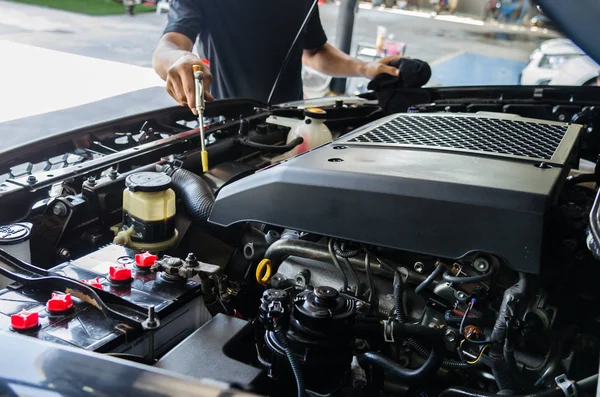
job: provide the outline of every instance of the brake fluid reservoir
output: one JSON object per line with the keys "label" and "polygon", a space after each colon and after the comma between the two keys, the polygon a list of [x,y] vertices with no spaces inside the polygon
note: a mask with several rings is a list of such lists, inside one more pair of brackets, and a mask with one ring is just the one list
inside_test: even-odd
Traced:
{"label": "brake fluid reservoir", "polygon": [[286,143],[290,143],[294,139],[298,137],[303,137],[303,142],[295,148],[272,160],[274,162],[280,161],[312,149],[332,141],[333,138],[331,132],[324,122],[327,115],[325,110],[318,108],[305,108],[304,113],[305,118],[301,120],[274,116],[270,116],[266,121],[268,123],[290,127],[291,129],[287,137]]}
{"label": "brake fluid reservoir", "polygon": [[159,251],[165,249],[177,240],[177,232],[175,228],[176,198],[174,191],[170,188],[171,178],[164,173],[146,172],[139,172],[126,177],[126,188],[123,193],[123,225],[122,230],[127,232],[129,238],[120,242],[133,248]]}

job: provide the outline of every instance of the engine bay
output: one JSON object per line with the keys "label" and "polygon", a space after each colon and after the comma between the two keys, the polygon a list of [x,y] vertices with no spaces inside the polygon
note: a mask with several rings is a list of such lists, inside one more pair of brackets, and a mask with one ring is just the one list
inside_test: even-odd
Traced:
{"label": "engine bay", "polygon": [[[499,394],[539,396],[595,395],[600,355],[600,316],[599,297],[600,223],[598,207],[600,113],[595,88],[493,87],[485,91],[474,88],[427,89],[429,101],[411,106],[406,113],[386,113],[372,96],[327,99],[267,107],[250,100],[214,101],[206,110],[206,143],[211,169],[202,173],[198,125],[189,110],[172,108],[76,130],[3,153],[0,163],[0,306],[0,330],[141,363],[199,379],[213,379],[262,396],[483,396]],[[327,141],[290,138],[295,128],[311,128],[331,135]]]}

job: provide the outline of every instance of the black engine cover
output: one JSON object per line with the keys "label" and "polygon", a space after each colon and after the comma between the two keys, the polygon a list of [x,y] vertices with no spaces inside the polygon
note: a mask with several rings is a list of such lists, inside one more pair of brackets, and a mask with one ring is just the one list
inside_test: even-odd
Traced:
{"label": "black engine cover", "polygon": [[522,118],[515,116],[485,113],[465,115],[439,114],[403,114],[390,116],[365,126],[331,143],[264,170],[224,187],[219,193],[210,218],[213,223],[229,225],[242,221],[255,221],[350,240],[449,258],[457,259],[472,251],[486,252],[503,257],[514,270],[537,274],[540,269],[545,216],[569,170],[568,165],[581,126]]}

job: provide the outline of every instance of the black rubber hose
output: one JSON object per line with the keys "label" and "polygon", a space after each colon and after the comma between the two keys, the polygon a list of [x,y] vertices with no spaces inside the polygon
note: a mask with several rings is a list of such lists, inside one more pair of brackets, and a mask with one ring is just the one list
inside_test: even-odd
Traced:
{"label": "black rubber hose", "polygon": [[367,283],[369,287],[369,291],[368,302],[372,303],[373,296],[375,293],[375,287],[372,278],[371,273],[371,269],[370,254],[367,252],[365,255],[365,272],[367,280]]}
{"label": "black rubber hose", "polygon": [[581,174],[567,178],[565,182],[567,186],[573,186],[582,183],[589,183],[596,182],[596,176],[593,174]]}
{"label": "black rubber hose", "polygon": [[355,293],[357,297],[360,297],[362,291],[361,290],[361,282],[356,271],[352,265],[348,258],[343,258],[344,261],[346,266],[350,271],[355,281],[356,285],[356,289]]}
{"label": "black rubber hose", "polygon": [[444,330],[440,328],[429,327],[424,325],[404,323],[394,320],[390,323],[383,321],[378,317],[358,317],[356,321],[355,328],[358,335],[369,337],[381,337],[385,332],[392,331],[394,339],[409,338],[414,338],[423,340],[434,345],[438,345],[443,344]]}
{"label": "black rubber hose", "polygon": [[171,178],[172,182],[172,186],[177,196],[181,198],[188,212],[191,219],[195,222],[206,223],[212,210],[215,200],[214,194],[205,180],[199,176],[191,172],[181,168],[177,169],[170,168],[165,171]]}
{"label": "black rubber hose", "polygon": [[398,321],[402,323],[406,322],[406,317],[404,313],[402,301],[403,296],[402,285],[402,281],[400,273],[397,270],[394,275],[393,287],[394,309],[394,318]]}
{"label": "black rubber hose", "polygon": [[284,145],[274,145],[264,144],[252,141],[247,138],[240,139],[236,140],[240,145],[258,150],[262,152],[272,153],[279,154],[285,153],[293,149],[304,142],[304,139],[301,137],[297,137],[288,143]]}
{"label": "black rubber hose", "polygon": [[[477,368],[484,364],[482,360],[474,364],[469,364],[465,362],[446,358],[442,362],[442,367],[448,369],[452,369],[465,370]],[[423,357],[427,357],[431,354],[431,350],[424,346],[422,343],[415,339],[408,339],[408,343],[411,348],[416,353]]]}
{"label": "black rubber hose", "polygon": [[334,249],[336,253],[339,257],[345,258],[349,258],[358,256],[360,254],[360,250],[359,249],[349,250],[345,250],[345,247],[340,247],[340,244],[338,240],[334,240]]}
{"label": "black rubber hose", "polygon": [[[394,303],[394,318],[398,321],[403,323],[406,321],[406,317],[403,311],[402,296],[402,288],[401,277],[398,271],[395,274],[393,287]],[[469,369],[474,368],[482,364],[480,360],[477,364],[468,364],[464,362],[447,358],[444,358],[442,362],[442,367],[449,369]],[[426,347],[419,341],[412,338],[408,338],[407,341],[410,347],[420,356],[427,357],[431,354],[431,350]],[[438,268],[442,268],[440,265]]]}
{"label": "black rubber hose", "polygon": [[343,288],[342,286],[343,291],[347,291],[348,289],[348,280],[346,275],[343,269],[340,264],[338,259],[333,249],[333,239],[330,239],[328,245],[328,249],[332,260],[334,265],[337,269],[340,274],[343,284]]}
{"label": "black rubber hose", "polygon": [[493,271],[493,267],[489,266],[491,267],[487,273],[473,276],[467,276],[463,277],[457,276],[452,276],[447,269],[442,276],[443,280],[450,283],[458,284],[462,284],[475,283],[487,280],[492,276]]}
{"label": "black rubber hose", "polygon": [[428,377],[433,375],[440,367],[443,360],[443,350],[439,347],[435,347],[423,365],[416,369],[409,369],[400,365],[389,358],[379,353],[373,352],[367,352],[362,354],[358,357],[359,361],[366,362],[381,368],[387,373],[396,378],[411,383],[417,383],[425,381]]}
{"label": "black rubber hose", "polygon": [[496,343],[502,343],[505,339],[507,328],[507,320],[510,315],[510,306],[514,301],[524,298],[527,285],[526,275],[523,273],[519,273],[519,281],[505,291],[496,321],[490,339]]}
{"label": "black rubber hose", "polygon": [[415,288],[415,293],[419,294],[429,287],[429,286],[438,276],[438,275],[444,271],[444,267],[441,265],[437,265],[433,272],[422,282]]}
{"label": "black rubber hose", "polygon": [[298,397],[305,397],[305,387],[303,375],[296,357],[295,356],[288,345],[286,337],[281,328],[277,327],[273,330],[277,341],[283,349],[288,359],[289,364],[296,381],[297,389],[297,393]]}
{"label": "black rubber hose", "polygon": [[520,387],[517,381],[513,376],[513,372],[511,369],[511,362],[505,360],[505,353],[503,348],[507,336],[508,324],[512,315],[512,305],[519,300],[525,297],[527,282],[525,273],[519,273],[519,281],[505,291],[496,321],[494,325],[490,339],[496,346],[492,348],[490,355],[492,359],[491,366],[492,372],[498,386],[501,391],[506,390],[514,391]]}
{"label": "black rubber hose", "polygon": [[[437,397],[497,397],[497,394],[461,387],[452,387],[445,390]],[[560,389],[555,388],[546,390],[533,392],[532,393],[517,395],[512,395],[512,397],[562,397],[566,394]],[[586,391],[595,389],[597,387],[598,375],[594,375],[584,379],[575,383],[575,387],[580,391]]]}
{"label": "black rubber hose", "polygon": [[522,390],[528,390],[522,386],[526,383],[521,380],[521,375],[518,368],[514,352],[514,347],[511,341],[507,338],[503,347],[503,354],[508,370],[511,375],[513,380],[516,381],[517,386]]}

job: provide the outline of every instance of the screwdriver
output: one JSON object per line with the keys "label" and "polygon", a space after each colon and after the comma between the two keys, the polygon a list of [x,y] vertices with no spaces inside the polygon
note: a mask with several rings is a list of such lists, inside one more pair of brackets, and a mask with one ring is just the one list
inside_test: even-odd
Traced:
{"label": "screwdriver", "polygon": [[[204,74],[200,65],[193,65],[193,70],[195,82],[195,90],[196,108],[198,116],[200,134],[201,144],[201,157],[203,172],[207,172],[209,168],[208,165],[208,155],[205,144],[205,136],[203,115],[205,108],[205,103],[204,86],[203,82]],[[211,64],[206,60],[202,58],[202,61],[207,67]]]}

